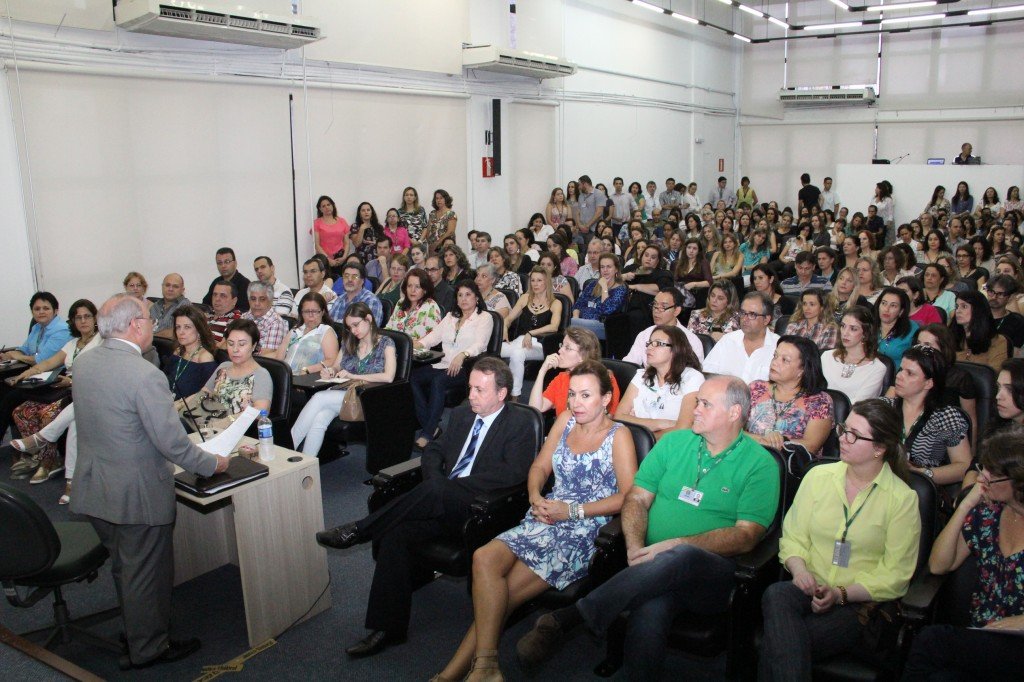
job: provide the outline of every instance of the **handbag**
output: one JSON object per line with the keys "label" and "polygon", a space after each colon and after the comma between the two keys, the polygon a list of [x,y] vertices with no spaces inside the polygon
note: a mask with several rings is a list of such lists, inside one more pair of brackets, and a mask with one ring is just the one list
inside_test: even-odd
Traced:
{"label": "handbag", "polygon": [[363,386],[366,382],[355,380],[348,384],[345,395],[343,399],[339,414],[339,419],[348,422],[364,422],[365,418],[357,388]]}
{"label": "handbag", "polygon": [[898,601],[888,601],[884,602],[867,602],[857,609],[858,619],[862,627],[857,655],[887,671],[895,671],[898,665],[900,654],[900,610]]}

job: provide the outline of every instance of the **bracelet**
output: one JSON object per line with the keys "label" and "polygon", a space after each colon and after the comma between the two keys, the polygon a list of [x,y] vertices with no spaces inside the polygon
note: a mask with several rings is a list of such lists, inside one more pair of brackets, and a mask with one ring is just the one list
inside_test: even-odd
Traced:
{"label": "bracelet", "polygon": [[837,587],[840,592],[841,597],[839,602],[839,606],[844,606],[848,605],[848,596],[847,591],[845,586],[839,585]]}

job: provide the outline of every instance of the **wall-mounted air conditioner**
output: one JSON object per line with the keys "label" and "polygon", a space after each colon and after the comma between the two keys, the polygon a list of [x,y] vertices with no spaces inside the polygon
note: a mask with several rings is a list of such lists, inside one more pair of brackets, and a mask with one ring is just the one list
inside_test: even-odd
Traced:
{"label": "wall-mounted air conditioner", "polygon": [[874,90],[869,88],[832,88],[810,89],[781,89],[778,94],[779,100],[786,105],[801,105],[805,104],[828,105],[839,105],[870,104],[875,102],[876,96]]}
{"label": "wall-mounted air conditioner", "polygon": [[463,66],[467,68],[513,75],[525,76],[540,79],[562,77],[573,75],[576,71],[576,65],[563,59],[529,52],[505,49],[490,45],[463,46]]}
{"label": "wall-mounted air conditioner", "polygon": [[323,38],[319,21],[289,13],[272,14],[254,9],[226,0],[204,0],[200,3],[180,0],[119,0],[115,8],[115,21],[118,26],[128,31],[184,38],[225,42],[281,49],[297,48]]}

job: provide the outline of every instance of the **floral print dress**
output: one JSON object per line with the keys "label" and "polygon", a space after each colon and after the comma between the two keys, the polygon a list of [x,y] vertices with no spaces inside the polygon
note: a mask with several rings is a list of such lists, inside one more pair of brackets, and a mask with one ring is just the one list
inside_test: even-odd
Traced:
{"label": "floral print dress", "polygon": [[1024,614],[1024,551],[1005,557],[999,547],[1000,520],[1003,504],[980,504],[969,512],[962,530],[962,534],[972,555],[976,558],[979,572],[978,585],[971,598],[971,626],[982,627],[993,621]]}
{"label": "floral print dress", "polygon": [[[562,589],[587,575],[589,564],[595,550],[594,541],[599,530],[611,518],[607,516],[588,517],[579,521],[561,521],[551,525],[535,520],[529,510],[522,524],[497,536],[523,563],[556,589]],[[596,451],[574,454],[565,442],[575,423],[575,417],[569,419],[553,455],[554,487],[547,497],[567,502],[587,503],[606,498],[618,492],[612,456],[612,446],[615,433],[621,425],[617,422],[610,428],[600,447]]]}

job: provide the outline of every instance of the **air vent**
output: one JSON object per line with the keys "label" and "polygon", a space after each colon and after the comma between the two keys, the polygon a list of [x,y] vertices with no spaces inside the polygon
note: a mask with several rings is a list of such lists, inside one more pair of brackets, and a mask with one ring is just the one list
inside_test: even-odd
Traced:
{"label": "air vent", "polygon": [[463,46],[463,66],[472,69],[540,79],[570,76],[576,72],[576,65],[560,58],[520,51],[501,49],[491,45]]}
{"label": "air vent", "polygon": [[159,9],[161,17],[170,19],[191,20],[193,16],[189,10],[161,5]]}
{"label": "air vent", "polygon": [[817,104],[824,105],[859,104],[870,104],[875,102],[876,98],[873,88],[832,88],[784,89],[779,91],[778,98],[783,104],[792,105]]}
{"label": "air vent", "polygon": [[195,14],[195,20],[200,23],[220,25],[228,25],[228,17],[222,14],[218,14],[197,10]]}

